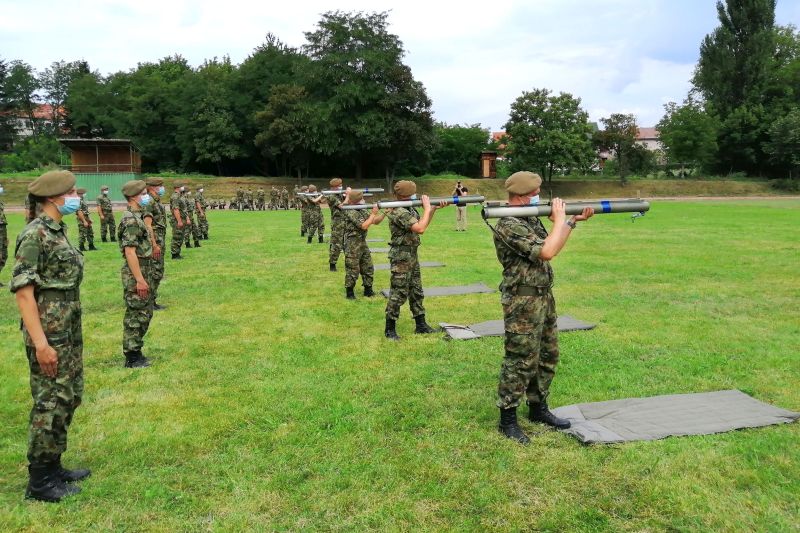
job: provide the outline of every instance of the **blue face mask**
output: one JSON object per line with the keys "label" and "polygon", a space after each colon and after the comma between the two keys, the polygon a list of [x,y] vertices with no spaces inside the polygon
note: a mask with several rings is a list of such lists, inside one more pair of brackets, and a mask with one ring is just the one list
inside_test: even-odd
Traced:
{"label": "blue face mask", "polygon": [[76,213],[80,207],[80,197],[76,196],[66,196],[64,205],[60,206],[57,206],[58,210],[61,215],[68,215]]}
{"label": "blue face mask", "polygon": [[139,198],[138,202],[141,207],[145,207],[146,206],[150,203],[151,199],[151,198],[149,194],[144,194]]}
{"label": "blue face mask", "polygon": [[158,195],[160,196],[164,196],[165,194],[165,188],[164,186],[160,186],[157,190]]}
{"label": "blue face mask", "polygon": [[1,185],[0,187],[0,194],[3,194],[4,193],[4,189]]}
{"label": "blue face mask", "polygon": [[417,200],[417,196],[418,195],[414,194],[409,198],[412,200]]}
{"label": "blue face mask", "polygon": [[534,195],[536,196],[531,197],[529,203],[531,205],[538,205],[539,203],[540,198],[539,195]]}

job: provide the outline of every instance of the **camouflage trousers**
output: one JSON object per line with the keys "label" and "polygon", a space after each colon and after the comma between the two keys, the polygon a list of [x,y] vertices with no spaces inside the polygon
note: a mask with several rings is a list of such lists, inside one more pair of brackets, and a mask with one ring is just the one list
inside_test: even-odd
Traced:
{"label": "camouflage trousers", "polygon": [[301,208],[301,233],[305,233],[308,229],[308,210],[305,208]]}
{"label": "camouflage trousers", "polygon": [[208,238],[209,227],[208,220],[206,214],[198,214],[197,219],[198,227],[201,238]]}
{"label": "camouflage trousers", "polygon": [[559,359],[559,352],[557,332],[557,317],[555,303],[552,293],[548,290],[546,294],[539,296],[519,296],[503,295],[502,300],[505,328],[505,355],[500,371],[497,406],[502,409],[517,407],[525,394],[530,405],[546,401]]}
{"label": "camouflage trousers", "polygon": [[[153,294],[152,289],[145,298],[141,298],[136,292],[136,281],[126,261],[121,270],[121,274],[123,289],[123,297],[126,307],[126,311],[123,320],[123,352],[127,352],[139,350],[143,347],[143,339],[148,330],[153,313]],[[145,280],[149,286],[153,286],[153,259],[139,258],[140,267]]]}
{"label": "camouflage trousers", "polygon": [[374,275],[374,267],[368,245],[364,239],[359,239],[351,237],[346,240],[345,247],[345,288],[352,288],[356,285],[357,279],[361,275],[363,287],[372,287]]}
{"label": "camouflage trousers", "polygon": [[79,301],[52,301],[45,295],[39,295],[37,299],[41,323],[50,346],[56,351],[58,360],[56,378],[50,378],[43,373],[36,357],[36,350],[27,331],[22,330],[30,372],[30,383],[33,406],[30,413],[27,458],[31,464],[55,462],[67,449],[67,434],[75,411],[81,403],[84,388],[83,375],[83,344],[81,318],[81,305]]}
{"label": "camouflage trousers", "polygon": [[165,266],[165,256],[167,252],[165,248],[166,238],[166,228],[154,228],[155,230],[156,241],[162,251],[161,255],[159,259],[153,259],[152,268],[152,274],[153,282],[151,286],[152,296],[152,300],[155,305],[158,294],[158,289],[164,276]]}
{"label": "camouflage trousers", "polygon": [[105,242],[107,238],[107,231],[108,233],[108,237],[113,243],[116,239],[116,225],[114,216],[113,211],[107,211],[103,213],[103,217],[100,222],[101,222],[101,229],[100,231],[101,239]]}
{"label": "camouflage trousers", "polygon": [[91,247],[93,244],[94,236],[93,227],[91,222],[88,227],[84,226],[79,220],[78,222],[79,238],[79,246],[84,247],[88,243]]}
{"label": "camouflage trousers", "polygon": [[7,262],[8,254],[8,241],[7,224],[0,224],[0,270],[1,272]]}
{"label": "camouflage trousers", "polygon": [[189,216],[190,223],[188,226],[184,226],[184,245],[190,245],[190,239],[193,237],[195,243],[198,243],[201,239],[200,230],[194,214]]}
{"label": "camouflage trousers", "polygon": [[322,237],[324,233],[325,226],[324,221],[324,217],[320,209],[310,210],[309,209],[307,221],[308,225],[307,229],[309,237],[313,237],[318,231],[319,236]]}
{"label": "camouflage trousers", "polygon": [[340,255],[344,247],[344,220],[340,217],[331,216],[331,234],[329,246],[329,263],[337,263]]}
{"label": "camouflage trousers", "polygon": [[416,247],[400,246],[392,246],[389,253],[390,267],[390,296],[388,300],[385,313],[387,319],[398,320],[401,307],[408,299],[412,316],[416,317],[425,314],[425,309],[423,303],[424,295],[422,285],[420,268],[417,255]]}
{"label": "camouflage trousers", "polygon": [[172,255],[179,255],[183,244],[185,227],[185,224],[182,228],[178,227],[177,221],[173,218],[170,220],[172,231],[171,245],[170,250]]}

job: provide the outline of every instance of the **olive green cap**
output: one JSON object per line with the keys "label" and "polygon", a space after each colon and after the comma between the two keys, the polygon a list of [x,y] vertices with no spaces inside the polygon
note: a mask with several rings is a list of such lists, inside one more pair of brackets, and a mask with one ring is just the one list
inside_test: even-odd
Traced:
{"label": "olive green cap", "polygon": [[77,194],[82,195],[86,194],[87,190],[84,188],[79,188],[76,190]]}
{"label": "olive green cap", "polygon": [[333,187],[341,186],[343,182],[342,179],[337,177],[330,180],[329,184]]}
{"label": "olive green cap", "polygon": [[512,174],[505,182],[504,186],[507,192],[516,195],[525,195],[529,194],[537,189],[541,186],[542,180],[538,174],[527,171],[519,171]]}
{"label": "olive green cap", "polygon": [[361,191],[355,191],[351,190],[348,194],[348,202],[351,204],[356,204],[362,201],[363,199],[363,192]]}
{"label": "olive green cap", "polygon": [[65,170],[53,170],[45,173],[28,185],[28,193],[41,197],[51,197],[60,196],[68,192],[75,186],[76,178],[72,172]]}
{"label": "olive green cap", "polygon": [[141,180],[131,180],[126,183],[122,188],[123,195],[128,198],[133,197],[139,194],[145,190],[146,186],[145,182]]}
{"label": "olive green cap", "polygon": [[310,192],[316,192],[317,190],[316,186],[312,184],[313,185],[309,185],[308,190]]}
{"label": "olive green cap", "polygon": [[395,183],[394,187],[394,191],[397,196],[409,197],[415,194],[417,189],[416,184],[412,181],[406,180],[402,180]]}
{"label": "olive green cap", "polygon": [[159,186],[163,185],[164,181],[162,178],[154,177],[150,177],[145,180],[146,185],[152,187]]}

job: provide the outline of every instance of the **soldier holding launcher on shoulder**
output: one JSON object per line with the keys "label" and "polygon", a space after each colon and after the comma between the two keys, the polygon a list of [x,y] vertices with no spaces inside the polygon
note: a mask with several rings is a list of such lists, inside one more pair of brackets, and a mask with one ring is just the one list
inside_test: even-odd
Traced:
{"label": "soldier holding launcher on shoulder", "polygon": [[[525,395],[529,406],[529,420],[560,428],[568,428],[570,424],[569,420],[558,418],[549,411],[547,399],[559,357],[556,308],[552,292],[553,274],[550,262],[563,248],[577,223],[593,216],[593,208],[585,208],[581,214],[567,219],[564,200],[557,198],[553,200],[550,218],[554,226],[549,234],[538,217],[502,217],[493,230],[497,257],[503,267],[503,279],[500,285],[505,327],[505,354],[500,373],[497,405],[500,410],[499,431],[505,436],[525,445],[531,441],[518,425],[516,409]],[[541,184],[540,176],[531,172],[516,172],[505,181],[509,206],[525,206],[537,202]]]}

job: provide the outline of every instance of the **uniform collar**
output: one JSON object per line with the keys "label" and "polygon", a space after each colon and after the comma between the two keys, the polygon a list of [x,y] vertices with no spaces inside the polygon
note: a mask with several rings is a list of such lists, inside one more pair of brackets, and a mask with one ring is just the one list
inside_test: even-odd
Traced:
{"label": "uniform collar", "polygon": [[54,231],[60,231],[66,226],[64,222],[58,222],[48,215],[44,213],[39,216],[39,217],[45,224],[48,228]]}

